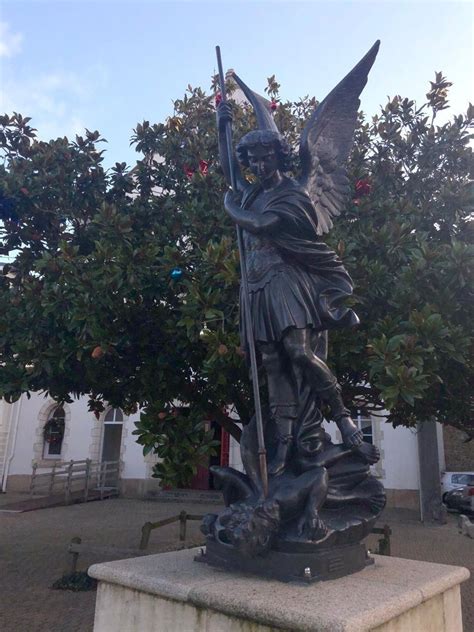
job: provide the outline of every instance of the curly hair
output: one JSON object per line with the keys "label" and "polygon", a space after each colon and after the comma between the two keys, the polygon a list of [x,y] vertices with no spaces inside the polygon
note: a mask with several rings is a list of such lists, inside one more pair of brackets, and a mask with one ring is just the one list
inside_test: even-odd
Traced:
{"label": "curly hair", "polygon": [[278,159],[280,171],[285,172],[292,170],[292,158],[290,146],[281,135],[279,132],[268,130],[256,130],[246,134],[240,141],[236,148],[236,154],[240,164],[245,167],[249,167],[248,150],[260,145],[273,147]]}
{"label": "curly hair", "polygon": [[274,501],[268,500],[254,505],[250,505],[242,502],[230,506],[222,517],[222,521],[225,526],[226,538],[238,549],[243,553],[250,556],[257,555],[264,555],[270,548],[279,529],[280,523],[280,512],[278,504]]}

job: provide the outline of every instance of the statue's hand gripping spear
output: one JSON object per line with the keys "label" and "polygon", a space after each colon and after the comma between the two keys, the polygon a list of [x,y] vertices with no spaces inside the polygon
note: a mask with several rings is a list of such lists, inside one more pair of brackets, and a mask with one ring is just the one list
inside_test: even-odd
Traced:
{"label": "statue's hand gripping spear", "polygon": [[[237,238],[240,257],[242,291],[242,303],[241,308],[245,324],[250,361],[255,410],[260,471],[264,497],[268,497],[268,479],[266,454],[260,396],[255,346],[250,308],[249,293],[243,240],[241,227],[237,225]],[[233,157],[231,121],[225,123],[226,145],[232,190],[237,194],[237,188]],[[219,79],[222,101],[226,102],[225,82],[220,51],[220,47],[216,45],[216,51],[219,74]]]}

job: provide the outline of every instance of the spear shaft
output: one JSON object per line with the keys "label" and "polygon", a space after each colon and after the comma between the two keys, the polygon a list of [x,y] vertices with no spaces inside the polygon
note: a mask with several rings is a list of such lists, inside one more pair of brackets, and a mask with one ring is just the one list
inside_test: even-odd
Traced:
{"label": "spear shaft", "polygon": [[[255,410],[257,437],[260,472],[264,497],[268,497],[268,478],[266,454],[258,377],[255,344],[250,308],[250,300],[243,239],[242,228],[237,224],[237,237],[240,259],[243,306],[243,313],[249,353],[252,378],[252,382]],[[237,193],[237,186],[233,159],[231,122],[227,120],[225,129],[226,135],[226,144],[232,190]],[[216,45],[216,53],[218,65],[219,79],[222,101],[226,102],[225,82],[220,51],[220,47]]]}

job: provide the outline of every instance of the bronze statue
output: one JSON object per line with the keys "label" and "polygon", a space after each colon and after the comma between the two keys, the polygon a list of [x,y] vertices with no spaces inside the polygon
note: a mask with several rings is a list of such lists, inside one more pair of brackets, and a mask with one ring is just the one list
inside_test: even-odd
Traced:
{"label": "bronze statue", "polygon": [[[309,542],[317,577],[332,576],[320,568],[320,554],[331,543],[349,542],[357,547],[346,558],[345,574],[367,563],[358,543],[381,512],[385,501],[382,486],[370,475],[369,464],[379,460],[377,448],[367,445],[344,404],[338,382],[326,363],[328,330],[358,325],[358,317],[343,301],[353,293],[352,280],[338,257],[319,237],[332,227],[332,219],[343,210],[350,187],[345,165],[351,147],[361,93],[380,45],[378,41],[359,63],[316,108],[303,131],[300,144],[301,177],[298,181],[288,176],[290,149],[277,129],[267,101],[249,89],[235,73],[234,78],[254,108],[259,129],[246,134],[236,146],[237,161],[255,175],[258,183],[250,185],[242,176],[230,147],[231,106],[224,100],[218,107],[219,148],[223,170],[233,189],[225,195],[225,209],[238,226],[243,281],[241,292],[241,345],[256,359],[254,346],[265,372],[270,400],[262,419],[256,402],[256,415],[244,429],[241,449],[246,475],[227,468],[214,468],[215,476],[222,484],[228,509],[220,516],[208,518],[203,528],[208,537],[207,562],[218,564],[231,558],[235,567],[280,577],[282,565],[275,561],[274,569],[268,558],[275,548],[279,550]],[[321,427],[325,405],[341,433],[343,445],[335,446]],[[301,563],[294,558],[283,574],[285,578],[301,576]],[[251,561],[256,553],[267,555],[267,573]],[[262,454],[268,454],[268,473],[262,463]],[[326,507],[330,517],[322,518]],[[256,381],[256,366],[251,367]]]}

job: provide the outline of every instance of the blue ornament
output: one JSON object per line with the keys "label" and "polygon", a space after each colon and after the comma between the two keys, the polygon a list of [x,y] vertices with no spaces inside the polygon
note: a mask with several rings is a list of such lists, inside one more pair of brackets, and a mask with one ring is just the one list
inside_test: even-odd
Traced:
{"label": "blue ornament", "polygon": [[183,273],[183,272],[180,268],[176,267],[171,271],[170,275],[173,280],[176,280],[182,277]]}

